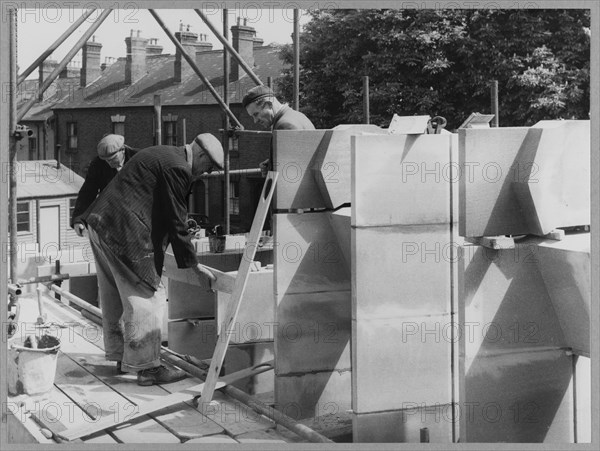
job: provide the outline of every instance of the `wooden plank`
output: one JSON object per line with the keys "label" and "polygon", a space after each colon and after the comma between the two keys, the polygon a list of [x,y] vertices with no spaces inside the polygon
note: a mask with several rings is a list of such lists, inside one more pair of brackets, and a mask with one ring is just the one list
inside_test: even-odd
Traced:
{"label": "wooden plank", "polygon": [[247,242],[242,261],[239,268],[232,293],[231,300],[226,316],[222,319],[226,330],[219,334],[215,351],[211,360],[211,364],[204,387],[202,391],[202,403],[208,403],[211,401],[230,339],[230,335],[227,331],[235,322],[238,311],[244,294],[252,262],[254,258],[264,224],[273,195],[278,177],[278,173],[270,171],[267,175],[259,201]]}
{"label": "wooden plank", "polygon": [[182,441],[205,436],[224,433],[224,428],[205,416],[195,408],[186,402],[182,402],[148,415],[159,423]]}
{"label": "wooden plank", "polygon": [[111,428],[107,430],[118,439],[118,441],[125,443],[181,443],[180,438],[175,435],[161,424],[157,422],[151,417],[145,415],[131,420],[127,422]]}

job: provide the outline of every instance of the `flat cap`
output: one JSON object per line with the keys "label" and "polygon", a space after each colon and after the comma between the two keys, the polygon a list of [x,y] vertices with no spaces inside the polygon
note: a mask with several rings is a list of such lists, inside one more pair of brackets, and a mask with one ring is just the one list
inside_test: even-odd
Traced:
{"label": "flat cap", "polygon": [[262,98],[270,96],[274,96],[274,92],[267,86],[261,85],[253,88],[249,90],[242,100],[242,104],[245,108],[250,104]]}
{"label": "flat cap", "polygon": [[123,136],[114,134],[110,134],[103,137],[99,142],[97,146],[97,152],[99,157],[104,160],[109,159],[117,153],[123,146],[125,141]]}
{"label": "flat cap", "polygon": [[224,154],[222,146],[220,141],[213,135],[209,133],[204,133],[196,136],[192,144],[192,147],[196,146],[206,153],[212,161],[219,169],[223,169],[224,165]]}

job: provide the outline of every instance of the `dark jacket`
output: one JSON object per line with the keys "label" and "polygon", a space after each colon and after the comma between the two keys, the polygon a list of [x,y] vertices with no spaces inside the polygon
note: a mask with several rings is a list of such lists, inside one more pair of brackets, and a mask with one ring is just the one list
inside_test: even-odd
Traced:
{"label": "dark jacket", "polygon": [[304,114],[293,109],[286,104],[285,103],[275,116],[273,120],[272,130],[314,130],[315,128],[311,121]]}
{"label": "dark jacket", "polygon": [[[79,192],[72,215],[70,225],[72,229],[77,222],[82,223],[81,217],[96,198],[100,192],[104,189],[119,171],[111,166],[105,161],[96,156],[89,165],[85,180]],[[125,165],[138,150],[126,147],[125,146],[125,158],[124,163]]]}
{"label": "dark jacket", "polygon": [[123,168],[83,215],[82,219],[95,230],[98,235],[122,262],[154,290],[159,286],[164,259],[164,252],[170,241],[179,268],[196,266],[196,254],[189,235],[186,221],[187,215],[187,199],[192,185],[192,174],[185,157],[185,147],[161,146],[154,146],[139,151]]}

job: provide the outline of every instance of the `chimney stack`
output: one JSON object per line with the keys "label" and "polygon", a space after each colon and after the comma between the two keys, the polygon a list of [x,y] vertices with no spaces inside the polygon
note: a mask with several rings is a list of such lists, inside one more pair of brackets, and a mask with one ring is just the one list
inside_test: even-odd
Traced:
{"label": "chimney stack", "polygon": [[[196,55],[196,51],[203,46],[197,42],[198,35],[189,31],[189,24],[186,31],[183,30],[184,26],[180,23],[180,31],[175,33],[175,37],[182,45],[188,55],[195,59]],[[177,47],[174,68],[175,82],[181,82],[183,70],[182,69],[183,63],[187,64],[180,50]]]}
{"label": "chimney stack", "polygon": [[72,61],[59,73],[59,78],[71,78],[80,77],[81,70],[79,66],[81,64],[77,61]]}
{"label": "chimney stack", "polygon": [[[245,18],[242,26],[240,19],[238,17],[237,25],[231,26],[232,40],[233,47],[249,66],[253,68],[254,62],[254,55],[253,50],[254,44],[254,40],[256,32],[254,28],[247,25],[247,21]],[[234,58],[231,58],[231,80],[239,80],[241,76],[245,73]]]}
{"label": "chimney stack", "polygon": [[157,44],[158,39],[156,38],[150,38],[148,45],[146,47],[146,56],[149,56],[158,55],[162,54],[163,48],[163,47]]}
{"label": "chimney stack", "polygon": [[253,44],[253,48],[255,48],[260,47],[264,45],[264,41],[263,39],[258,37],[254,37]]}
{"label": "chimney stack", "polygon": [[125,39],[127,51],[125,71],[125,83],[128,85],[134,84],[146,75],[146,47],[148,39],[140,37],[140,30],[138,30],[136,34],[132,29],[129,37]]}
{"label": "chimney stack", "polygon": [[95,42],[95,36],[92,36],[92,40],[85,43],[82,50],[82,67],[80,77],[80,83],[81,87],[85,87],[100,75],[101,70],[100,67],[100,57],[102,45],[101,43]]}

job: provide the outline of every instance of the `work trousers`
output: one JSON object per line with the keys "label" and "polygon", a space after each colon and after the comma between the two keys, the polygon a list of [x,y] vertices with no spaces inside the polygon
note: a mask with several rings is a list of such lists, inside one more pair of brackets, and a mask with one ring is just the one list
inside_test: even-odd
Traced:
{"label": "work trousers", "polygon": [[166,301],[166,294],[162,285],[155,291],[146,284],[129,268],[120,260],[92,228],[88,225],[89,237],[95,260],[98,282],[99,300],[102,316],[103,335],[106,359],[114,361],[122,361],[122,371],[135,372],[144,369],[160,366],[161,329]]}

